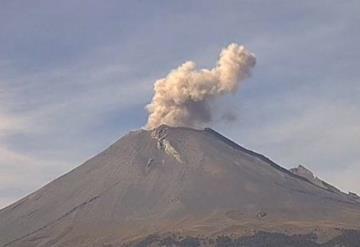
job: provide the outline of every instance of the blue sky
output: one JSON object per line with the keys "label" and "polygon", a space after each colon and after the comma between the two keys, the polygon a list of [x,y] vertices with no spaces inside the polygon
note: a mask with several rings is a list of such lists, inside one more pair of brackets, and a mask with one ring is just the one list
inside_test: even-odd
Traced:
{"label": "blue sky", "polygon": [[193,60],[201,67],[213,67],[222,48],[232,42],[243,44],[258,56],[252,78],[246,81],[238,94],[218,101],[219,107],[230,106],[238,115],[237,122],[214,122],[210,126],[244,146],[264,154],[288,168],[302,164],[308,167],[322,178],[346,191],[360,192],[360,82],[360,28],[359,1],[201,1],[79,1],[75,0],[53,1],[34,1],[0,0],[0,208],[13,202],[80,164],[108,146],[128,131],[145,126],[147,114],[143,107],[151,100],[153,83],[187,60]]}

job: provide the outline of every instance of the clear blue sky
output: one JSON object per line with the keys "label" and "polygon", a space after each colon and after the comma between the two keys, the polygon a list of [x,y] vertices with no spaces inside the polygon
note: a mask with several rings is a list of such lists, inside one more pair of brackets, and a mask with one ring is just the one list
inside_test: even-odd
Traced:
{"label": "clear blue sky", "polygon": [[310,1],[144,1],[80,1],[74,0],[52,1],[34,1],[0,0],[0,207],[9,204],[80,164],[106,147],[130,130],[141,128],[146,122],[147,115],[144,106],[151,100],[153,83],[186,60],[193,60],[201,67],[213,67],[221,48],[232,42],[243,44],[258,56],[252,79],[246,81],[239,93],[220,102],[238,113],[238,121],[230,123],[214,122],[211,127],[249,148],[262,153],[288,168],[302,164],[308,167],[322,178],[346,191],[360,192],[360,48],[360,1]]}

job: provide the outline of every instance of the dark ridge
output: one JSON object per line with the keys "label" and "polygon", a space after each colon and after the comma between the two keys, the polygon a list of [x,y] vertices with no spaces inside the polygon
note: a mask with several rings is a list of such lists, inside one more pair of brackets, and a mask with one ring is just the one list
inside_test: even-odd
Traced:
{"label": "dark ridge", "polygon": [[267,163],[276,169],[287,174],[288,175],[295,178],[300,179],[309,183],[321,189],[325,190],[329,192],[334,193],[333,191],[323,188],[313,183],[307,179],[301,176],[295,174],[286,169],[272,161],[272,160],[263,155],[250,150],[243,147],[231,140],[220,134],[214,130],[210,128],[205,128],[204,131],[215,136],[222,141],[227,144],[236,149],[255,157]]}
{"label": "dark ridge", "polygon": [[277,233],[260,231],[251,236],[237,237],[229,235],[221,235],[210,237],[200,237],[184,236],[170,233],[162,235],[155,234],[147,236],[141,241],[125,244],[122,247],[126,247],[166,246],[193,247],[203,246],[224,247],[258,247],[262,246],[271,247],[359,247],[360,239],[360,232],[355,230],[344,230],[340,235],[324,243],[317,243],[318,239],[316,233],[302,234],[288,235],[281,233]]}
{"label": "dark ridge", "polygon": [[336,237],[333,239],[322,245],[324,247],[342,246],[349,247],[353,247],[360,246],[360,232],[355,230],[344,230],[342,234],[340,236]]}

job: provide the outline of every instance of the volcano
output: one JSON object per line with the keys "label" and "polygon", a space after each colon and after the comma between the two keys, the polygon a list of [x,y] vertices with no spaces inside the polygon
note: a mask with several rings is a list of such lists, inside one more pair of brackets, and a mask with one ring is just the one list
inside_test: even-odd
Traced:
{"label": "volcano", "polygon": [[[198,130],[181,127],[171,127],[163,125],[155,129],[133,131],[123,137],[107,149],[78,167],[48,184],[42,188],[0,211],[0,246],[18,247],[67,246],[79,247],[98,246],[287,246],[335,246],[342,241],[348,246],[359,241],[360,219],[360,204],[358,198],[344,193],[332,186],[323,186],[318,181],[281,167],[266,157],[242,147],[211,129]],[[256,245],[260,241],[265,241],[269,245]]]}

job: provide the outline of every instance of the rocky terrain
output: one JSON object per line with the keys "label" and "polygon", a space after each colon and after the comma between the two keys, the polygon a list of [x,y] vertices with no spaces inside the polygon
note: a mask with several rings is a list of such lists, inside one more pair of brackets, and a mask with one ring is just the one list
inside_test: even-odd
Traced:
{"label": "rocky terrain", "polygon": [[312,175],[304,168],[289,171],[264,156],[244,148],[210,129],[200,130],[161,126],[153,130],[140,130],[131,132],[104,151],[73,170],[26,197],[0,211],[0,246],[18,247],[67,246],[81,247],[96,246],[296,246],[359,246],[360,214],[360,204],[356,194],[346,194]]}

